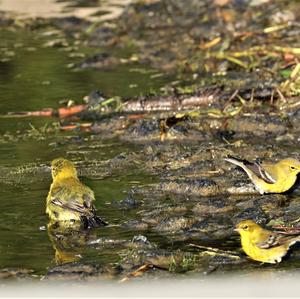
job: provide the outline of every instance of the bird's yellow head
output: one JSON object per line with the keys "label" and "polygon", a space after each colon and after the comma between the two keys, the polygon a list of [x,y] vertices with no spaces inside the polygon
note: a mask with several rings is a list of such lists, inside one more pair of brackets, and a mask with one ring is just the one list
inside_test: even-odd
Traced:
{"label": "bird's yellow head", "polygon": [[254,233],[258,233],[256,232],[262,229],[258,224],[257,225],[254,221],[250,220],[244,220],[240,222],[236,225],[235,231],[240,232],[238,233],[242,236],[240,237],[248,237],[248,238]]}
{"label": "bird's yellow head", "polygon": [[62,158],[58,158],[53,160],[51,165],[52,175],[53,180],[65,178],[69,177],[73,177],[77,178],[77,172],[75,167],[74,164],[66,159]]}
{"label": "bird's yellow head", "polygon": [[278,162],[277,165],[283,169],[288,173],[297,175],[300,171],[300,162],[297,160],[293,158],[287,158]]}

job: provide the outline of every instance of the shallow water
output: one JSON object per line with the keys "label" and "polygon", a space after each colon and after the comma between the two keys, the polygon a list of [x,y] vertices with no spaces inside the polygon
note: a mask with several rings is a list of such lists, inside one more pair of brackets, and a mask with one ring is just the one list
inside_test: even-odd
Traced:
{"label": "shallow water", "polygon": [[[66,99],[73,99],[81,103],[81,98],[94,90],[100,90],[109,96],[120,95],[127,97],[136,95],[157,89],[166,82],[166,78],[150,79],[150,74],[129,71],[135,65],[118,68],[114,71],[99,72],[91,70],[75,71],[66,66],[70,63],[74,63],[74,58],[68,57],[68,52],[61,48],[48,48],[43,45],[50,39],[41,32],[35,34],[25,31],[1,31],[0,45],[0,114],[4,115],[11,111],[26,111],[60,107],[59,100]],[[40,274],[44,274],[48,268],[55,265],[54,258],[54,251],[45,228],[48,220],[45,214],[45,200],[51,181],[50,172],[45,179],[26,179],[20,183],[8,184],[2,181],[0,189],[0,208],[1,212],[0,225],[0,268],[6,267],[27,268],[35,270]],[[88,139],[90,135],[86,133],[60,133],[56,136],[40,140],[32,140],[5,142],[0,145],[0,167],[13,167],[25,165],[32,163],[47,164],[55,157],[64,156],[76,161],[87,159],[105,160],[113,157],[120,153],[131,149],[133,145],[123,144],[118,141],[96,142],[101,144],[100,149],[93,150],[89,149],[89,141],[85,141],[82,149],[82,143],[52,145],[56,139],[65,140],[79,135]],[[94,191],[97,199],[96,205],[104,219],[108,219],[111,225],[129,217],[125,214],[111,204],[126,197],[126,192],[137,182],[150,181],[146,176],[127,175],[120,173],[118,177],[95,180],[83,179]],[[57,120],[50,118],[0,118],[0,134],[7,132],[12,136],[30,128],[30,124],[38,128]],[[134,234],[120,228],[109,226],[96,233],[102,236],[130,239]],[[86,249],[87,253],[82,255],[88,259],[94,261],[109,260],[108,255],[115,257],[111,252],[102,254],[92,249]],[[80,154],[77,153],[77,144],[81,145]],[[129,88],[130,84],[134,84],[135,88]],[[81,52],[88,51],[82,47]]]}
{"label": "shallow water", "polygon": [[[139,234],[145,235],[155,248],[137,256],[159,252],[162,264],[166,265],[163,249],[167,249],[169,265],[164,269],[176,272],[183,272],[193,264],[196,273],[209,273],[217,269],[221,271],[242,271],[246,273],[258,270],[268,273],[298,268],[299,259],[292,259],[278,266],[264,265],[246,260],[244,254],[237,264],[236,259],[211,254],[211,258],[203,257],[197,248],[189,247],[190,242],[240,253],[239,237],[231,231],[235,221],[243,217],[254,217],[266,222],[270,218],[283,217],[277,210],[286,209],[288,214],[293,214],[287,219],[292,220],[299,216],[289,211],[289,204],[278,209],[272,196],[262,197],[258,195],[232,198],[221,195],[211,196],[199,195],[197,191],[210,186],[206,170],[222,168],[223,151],[233,149],[228,144],[208,136],[204,142],[197,139],[193,145],[177,143],[162,143],[150,142],[145,146],[121,141],[117,139],[103,141],[100,136],[84,132],[53,132],[49,134],[38,131],[47,124],[51,125],[60,120],[53,118],[10,118],[0,117],[0,175],[5,181],[1,182],[0,197],[0,208],[2,212],[0,220],[0,268],[11,267],[33,269],[35,274],[43,275],[57,263],[55,259],[78,260],[104,265],[120,262],[124,256],[130,254],[132,244],[119,245],[130,241]],[[69,63],[79,62],[81,58],[69,58],[70,51],[65,48],[51,48],[43,46],[50,40],[42,31],[33,33],[5,31],[1,33],[0,46],[0,114],[4,115],[10,111],[21,111],[60,107],[59,100],[71,99],[80,104],[82,97],[97,89],[109,96],[120,95],[125,98],[158,89],[170,80],[164,77],[150,77],[156,71],[141,69],[137,71],[137,65],[125,65],[114,70],[102,72],[91,70],[76,71],[67,67]],[[99,215],[109,222],[109,226],[96,230],[64,236],[58,241],[53,236],[53,232],[47,229],[48,220],[45,214],[45,201],[51,182],[50,172],[40,170],[52,160],[60,155],[75,162],[83,182],[93,189],[97,198],[96,205]],[[191,182],[179,195],[158,192],[154,195],[151,190],[142,195],[138,207],[120,206],[119,202],[129,197],[133,187],[182,178]],[[247,147],[239,146],[241,156],[249,155],[251,150],[264,156],[260,140],[250,139]],[[105,164],[110,158],[113,162],[102,171],[97,170],[97,176],[84,171],[91,160]],[[226,172],[226,178],[239,178],[237,184],[248,182],[248,178],[235,170],[233,174]],[[137,155],[146,155],[150,152],[148,160],[138,156],[138,165],[130,165],[127,160],[131,152]],[[194,256],[184,256],[175,271],[172,259],[177,253],[194,254]],[[151,223],[143,230],[138,226],[124,225],[131,220]],[[282,147],[282,156],[297,149],[288,145],[288,149]],[[35,168],[39,166],[39,172],[23,171],[17,167]],[[289,199],[297,214],[298,206],[296,197]],[[75,52],[92,54],[90,49],[80,48]],[[19,174],[13,177],[9,171],[18,169]],[[214,178],[218,179],[224,175],[217,172]],[[153,171],[151,175],[147,172],[149,164]],[[32,136],[28,139],[28,130],[31,130]],[[193,261],[201,256],[199,263]],[[154,129],[154,134],[159,134],[158,129]],[[233,212],[225,209],[233,207]],[[141,264],[132,262],[135,267]],[[22,139],[23,131],[27,137]],[[125,152],[125,158],[119,155]],[[212,166],[212,158],[216,164]]]}

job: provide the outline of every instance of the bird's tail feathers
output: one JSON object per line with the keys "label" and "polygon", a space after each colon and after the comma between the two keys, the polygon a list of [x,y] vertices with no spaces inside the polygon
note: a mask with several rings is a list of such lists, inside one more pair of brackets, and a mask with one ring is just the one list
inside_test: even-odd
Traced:
{"label": "bird's tail feathers", "polygon": [[243,168],[246,166],[244,165],[250,163],[246,160],[239,159],[235,157],[229,155],[225,158],[224,159],[224,160],[231,163],[241,167]]}
{"label": "bird's tail feathers", "polygon": [[295,237],[291,245],[293,245],[298,242],[300,242],[300,236],[296,236],[298,237]]}
{"label": "bird's tail feathers", "polygon": [[96,228],[108,225],[108,223],[103,220],[98,216],[96,215],[94,215],[90,217],[85,216],[81,216],[81,220],[83,224],[84,228],[88,229],[91,228]]}

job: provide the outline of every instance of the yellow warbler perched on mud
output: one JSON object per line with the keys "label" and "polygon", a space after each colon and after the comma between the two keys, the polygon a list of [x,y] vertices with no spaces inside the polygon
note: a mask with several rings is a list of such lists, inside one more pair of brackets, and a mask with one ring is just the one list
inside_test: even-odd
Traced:
{"label": "yellow warbler perched on mud", "polygon": [[268,163],[250,162],[246,160],[241,160],[230,156],[224,159],[224,160],[234,164],[242,168],[247,174],[256,187],[260,194],[269,193],[282,193],[289,190],[295,183],[297,179],[297,175],[300,171],[300,163],[298,160],[291,158],[286,158],[274,164]]}
{"label": "yellow warbler perched on mud", "polygon": [[300,235],[293,235],[282,232],[275,232],[264,229],[257,224],[251,220],[244,220],[236,225],[235,231],[238,231],[241,237],[241,241],[242,247],[244,251],[248,256],[254,260],[259,261],[265,263],[277,263],[281,262],[282,258],[286,255],[290,247],[295,243],[300,241]]}
{"label": "yellow warbler perched on mud", "polygon": [[102,219],[95,214],[95,209],[93,205],[95,199],[93,191],[88,187],[81,183],[78,178],[76,169],[73,163],[63,158],[58,158],[52,161],[52,166],[51,166],[53,182],[47,197],[46,211],[52,222],[58,222],[64,225],[82,225],[86,228],[99,227],[107,224]]}

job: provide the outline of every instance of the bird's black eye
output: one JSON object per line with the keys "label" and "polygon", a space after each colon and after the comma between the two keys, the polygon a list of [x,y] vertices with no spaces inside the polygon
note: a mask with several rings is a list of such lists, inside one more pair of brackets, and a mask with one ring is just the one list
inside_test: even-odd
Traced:
{"label": "bird's black eye", "polygon": [[294,170],[297,169],[293,166],[290,166],[291,171],[292,170]]}
{"label": "bird's black eye", "polygon": [[248,228],[248,225],[244,225],[243,228],[243,230],[248,230],[249,226]]}

